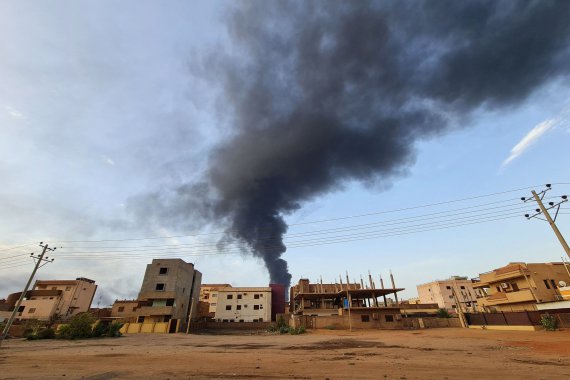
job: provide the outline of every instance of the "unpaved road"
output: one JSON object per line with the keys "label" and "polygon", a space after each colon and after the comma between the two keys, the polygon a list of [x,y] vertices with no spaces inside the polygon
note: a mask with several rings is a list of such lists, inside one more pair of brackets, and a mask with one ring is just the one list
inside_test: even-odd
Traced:
{"label": "unpaved road", "polygon": [[119,379],[251,378],[266,379],[459,379],[570,379],[570,330],[554,332],[498,332],[449,328],[406,331],[318,331],[296,336],[261,333],[223,335],[195,334],[152,335],[140,334],[114,339],[99,339],[76,341],[31,341],[17,340],[5,341],[0,351],[0,379],[36,378],[55,379],[82,379],[96,380]]}

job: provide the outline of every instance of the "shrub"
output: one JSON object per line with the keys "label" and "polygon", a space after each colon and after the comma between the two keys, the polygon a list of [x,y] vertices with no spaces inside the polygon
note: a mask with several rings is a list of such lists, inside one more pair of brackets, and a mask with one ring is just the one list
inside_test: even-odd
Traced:
{"label": "shrub", "polygon": [[558,326],[558,319],[553,315],[547,314],[543,314],[545,315],[541,315],[540,324],[548,331],[553,331],[557,330]]}
{"label": "shrub", "polygon": [[108,330],[106,335],[109,337],[119,337],[123,334],[119,330],[123,327],[123,323],[117,322],[113,322],[108,326]]}
{"label": "shrub", "polygon": [[442,318],[451,318],[451,316],[448,311],[444,308],[439,308],[437,312],[437,317]]}
{"label": "shrub", "polygon": [[91,335],[93,337],[101,337],[107,335],[108,331],[108,324],[104,324],[104,323],[99,322],[93,327]]}
{"label": "shrub", "polygon": [[50,328],[52,327],[48,327],[44,329],[39,331],[37,335],[36,334],[37,339],[54,339],[56,335],[54,329]]}
{"label": "shrub", "polygon": [[81,313],[71,318],[69,324],[61,326],[58,332],[58,337],[64,339],[81,339],[88,338],[92,336],[92,326],[95,320],[95,319],[91,314],[87,313]]}
{"label": "shrub", "polygon": [[301,326],[297,328],[289,328],[289,334],[294,335],[302,334],[306,332],[305,327]]}

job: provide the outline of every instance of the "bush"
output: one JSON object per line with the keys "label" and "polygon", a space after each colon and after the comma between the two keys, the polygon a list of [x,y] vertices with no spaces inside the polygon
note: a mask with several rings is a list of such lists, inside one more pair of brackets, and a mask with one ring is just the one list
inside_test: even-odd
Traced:
{"label": "bush", "polygon": [[442,318],[450,318],[452,317],[449,313],[445,308],[439,308],[437,312],[437,317]]}
{"label": "bush", "polygon": [[558,319],[553,315],[547,314],[543,314],[545,315],[541,315],[540,324],[548,331],[553,331],[557,330],[558,326]]}
{"label": "bush", "polygon": [[106,335],[109,337],[119,337],[123,334],[119,330],[123,327],[123,323],[117,322],[113,322],[108,326],[108,330]]}
{"label": "bush", "polygon": [[61,326],[57,334],[59,338],[64,339],[81,339],[88,338],[92,337],[93,330],[92,326],[95,321],[95,318],[91,314],[87,313],[81,313],[71,318],[69,324]]}
{"label": "bush", "polygon": [[38,334],[38,338],[41,339],[54,339],[56,336],[55,331],[53,328],[49,327],[45,329],[40,331]]}
{"label": "bush", "polygon": [[104,324],[104,323],[99,322],[93,327],[91,335],[93,337],[101,337],[107,335],[108,331],[108,324]]}

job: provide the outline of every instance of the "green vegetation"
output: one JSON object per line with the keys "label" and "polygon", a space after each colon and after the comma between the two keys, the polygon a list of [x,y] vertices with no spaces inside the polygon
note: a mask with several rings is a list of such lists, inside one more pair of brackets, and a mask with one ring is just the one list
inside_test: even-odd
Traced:
{"label": "green vegetation", "polygon": [[30,340],[47,339],[51,339],[55,338],[55,331],[51,327],[51,326],[48,322],[40,321],[36,319],[30,319],[25,322],[23,335],[26,339]]}
{"label": "green vegetation", "polygon": [[545,314],[541,316],[540,322],[543,327],[548,331],[553,331],[557,330],[558,326],[558,320],[555,315]]}
{"label": "green vegetation", "polygon": [[437,317],[442,318],[450,318],[452,317],[446,309],[442,308],[439,308],[437,312]]}
{"label": "green vegetation", "polygon": [[95,317],[88,313],[81,313],[71,318],[68,324],[60,325],[57,331],[53,329],[50,322],[31,320],[26,321],[24,329],[24,335],[28,340],[49,339],[67,339],[71,340],[101,337],[119,337],[122,335],[120,331],[123,324],[118,322],[108,323],[96,321]]}
{"label": "green vegetation", "polygon": [[280,334],[289,334],[293,335],[302,334],[306,332],[305,328],[301,326],[295,329],[295,328],[288,326],[283,316],[280,316],[275,324],[273,324],[268,328],[268,332],[277,332]]}

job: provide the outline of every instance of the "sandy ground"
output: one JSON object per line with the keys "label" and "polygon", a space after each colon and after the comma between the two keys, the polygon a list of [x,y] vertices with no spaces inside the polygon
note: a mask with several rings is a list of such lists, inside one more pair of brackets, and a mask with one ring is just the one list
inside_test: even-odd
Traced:
{"label": "sandy ground", "polygon": [[5,341],[0,351],[0,379],[36,378],[59,379],[74,379],[78,378],[94,380],[119,379],[245,378],[276,379],[455,379],[459,378],[478,379],[570,379],[570,330],[554,332],[501,332],[449,328],[441,329],[394,331],[316,331],[301,335],[274,335],[266,333],[166,335],[135,334],[114,339],[109,338],[77,341],[35,341],[15,340]]}

